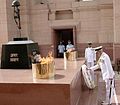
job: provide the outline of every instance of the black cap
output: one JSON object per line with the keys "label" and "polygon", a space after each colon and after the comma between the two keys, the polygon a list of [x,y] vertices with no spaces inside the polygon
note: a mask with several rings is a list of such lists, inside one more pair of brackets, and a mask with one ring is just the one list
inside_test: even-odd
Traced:
{"label": "black cap", "polygon": [[100,46],[93,49],[96,51],[98,51],[102,49],[104,47]]}
{"label": "black cap", "polygon": [[88,45],[92,45],[92,43],[88,43]]}

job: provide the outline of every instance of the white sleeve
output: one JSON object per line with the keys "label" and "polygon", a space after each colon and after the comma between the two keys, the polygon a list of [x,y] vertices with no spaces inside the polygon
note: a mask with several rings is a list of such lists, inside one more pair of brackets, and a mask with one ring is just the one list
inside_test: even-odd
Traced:
{"label": "white sleeve", "polygon": [[68,44],[66,47],[66,50],[68,50]]}
{"label": "white sleeve", "polygon": [[96,55],[95,51],[93,51],[94,61],[96,61]]}
{"label": "white sleeve", "polygon": [[94,71],[98,69],[99,68],[100,68],[98,64],[96,64],[96,65],[89,68],[93,71]]}
{"label": "white sleeve", "polygon": [[87,59],[87,47],[85,50],[85,59]]}

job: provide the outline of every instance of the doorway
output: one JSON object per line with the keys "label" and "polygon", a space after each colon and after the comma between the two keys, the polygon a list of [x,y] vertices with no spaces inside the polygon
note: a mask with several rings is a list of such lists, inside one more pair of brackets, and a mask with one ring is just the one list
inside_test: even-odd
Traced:
{"label": "doorway", "polygon": [[55,29],[54,32],[55,32],[54,39],[55,53],[55,57],[59,58],[58,57],[58,46],[60,42],[61,40],[65,46],[65,48],[68,42],[69,39],[73,45],[74,44],[73,35],[73,29],[72,28],[70,29]]}

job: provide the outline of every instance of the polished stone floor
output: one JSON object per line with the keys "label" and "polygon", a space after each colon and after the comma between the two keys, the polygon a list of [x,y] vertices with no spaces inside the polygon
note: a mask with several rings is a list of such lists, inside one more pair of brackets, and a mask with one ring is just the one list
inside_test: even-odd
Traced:
{"label": "polished stone floor", "polygon": [[[97,87],[95,89],[91,90],[88,89],[84,87],[86,89],[83,89],[82,98],[81,96],[82,101],[81,102],[80,100],[78,105],[101,105],[101,100],[102,102],[105,98],[105,86],[104,82],[101,78],[100,76],[98,83],[99,82]],[[112,105],[120,105],[120,74],[118,75],[116,71],[115,85],[116,95],[113,96],[112,101]],[[118,101],[117,103],[115,102]]]}
{"label": "polished stone floor", "polygon": [[[103,80],[102,79],[100,71],[96,71],[98,72],[95,72],[96,81],[97,87],[95,89],[91,90],[90,90],[85,86],[85,82],[83,85],[81,98],[77,105],[99,105],[101,104],[101,100],[102,102],[105,98],[105,85]],[[116,97],[118,102],[119,103],[115,103],[115,98],[114,100],[115,95],[113,98],[112,103],[112,105],[120,105],[120,73],[119,75],[116,71],[115,74],[116,72],[115,78],[115,82],[116,86],[115,84],[116,93]],[[57,69],[63,67],[64,67],[64,65],[62,59],[60,60],[59,58],[59,62],[57,62],[56,61]],[[77,65],[71,65],[72,67]],[[60,64],[57,64],[58,63]]]}

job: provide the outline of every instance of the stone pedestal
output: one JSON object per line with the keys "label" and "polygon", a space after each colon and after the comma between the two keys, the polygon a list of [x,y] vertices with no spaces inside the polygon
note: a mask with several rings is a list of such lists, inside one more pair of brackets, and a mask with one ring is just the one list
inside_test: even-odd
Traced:
{"label": "stone pedestal", "polygon": [[37,49],[39,52],[38,44],[36,43],[32,43],[29,41],[12,41],[6,44],[3,44],[2,47],[1,64],[1,68],[4,69],[30,69],[32,67],[31,64],[31,56],[33,49]]}

